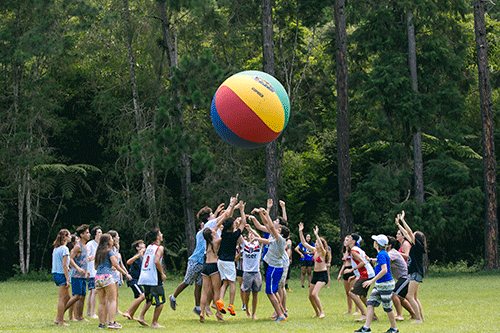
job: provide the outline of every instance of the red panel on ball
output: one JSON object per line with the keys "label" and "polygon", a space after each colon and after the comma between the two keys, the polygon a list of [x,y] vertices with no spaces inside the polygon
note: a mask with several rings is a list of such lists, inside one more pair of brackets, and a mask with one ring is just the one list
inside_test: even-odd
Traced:
{"label": "red panel on ball", "polygon": [[228,86],[221,86],[218,90],[215,97],[215,105],[219,116],[226,126],[237,135],[242,138],[249,141],[262,143],[272,141],[281,134],[271,130]]}

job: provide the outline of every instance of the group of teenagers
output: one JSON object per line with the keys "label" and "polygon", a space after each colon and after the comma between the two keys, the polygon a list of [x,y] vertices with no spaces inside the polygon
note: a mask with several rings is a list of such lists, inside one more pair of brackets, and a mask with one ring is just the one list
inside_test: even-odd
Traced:
{"label": "group of teenagers", "polygon": [[[262,287],[261,265],[265,281],[265,292],[274,310],[270,318],[277,322],[285,321],[288,317],[286,302],[290,266],[292,257],[285,203],[279,201],[283,214],[273,221],[269,215],[273,201],[268,199],[267,208],[255,208],[246,216],[244,203],[237,196],[231,197],[228,207],[224,209],[225,204],[220,204],[215,211],[208,207],[203,207],[197,214],[199,221],[195,249],[188,259],[185,277],[173,294],[168,296],[170,307],[176,311],[178,295],[187,287],[195,283],[195,307],[193,311],[202,323],[215,312],[215,318],[219,321],[225,321],[223,314],[235,315],[236,280],[238,281],[243,307],[248,317],[256,319],[258,295]],[[162,266],[163,250],[163,235],[157,227],[146,234],[145,241],[136,241],[131,245],[137,253],[125,262],[129,268],[125,267],[119,252],[119,234],[114,230],[104,233],[98,225],[90,230],[89,225],[83,225],[76,229],[77,241],[70,251],[67,246],[71,241],[71,235],[67,229],[60,230],[54,242],[52,270],[55,284],[59,287],[58,311],[54,323],[66,326],[64,315],[67,310],[74,308],[75,320],[86,320],[83,315],[87,284],[89,291],[87,302],[87,316],[99,319],[99,328],[120,329],[121,325],[114,320],[118,311],[118,291],[124,276],[134,293],[134,300],[123,316],[144,326],[163,327],[158,321],[166,300],[163,282],[166,278]],[[369,258],[359,246],[362,238],[356,234],[348,235],[344,241],[343,265],[339,274],[339,280],[343,278],[347,297],[348,313],[352,313],[352,301],[362,316],[357,321],[365,321],[363,327],[355,332],[370,332],[370,323],[375,319],[374,308],[382,303],[384,309],[388,314],[391,326],[388,332],[398,332],[395,320],[401,320],[401,304],[408,310],[417,323],[423,321],[422,310],[418,297],[418,285],[423,279],[423,254],[426,250],[425,237],[421,232],[413,233],[405,221],[404,212],[396,217],[396,223],[404,240],[392,242],[393,238],[382,235],[372,236],[378,254],[376,259]],[[306,268],[313,266],[312,277],[309,281],[309,299],[315,313],[314,317],[321,318],[325,316],[319,294],[322,288],[329,283],[329,269],[331,258],[331,251],[325,239],[319,236],[319,227],[313,227],[315,243],[310,243],[310,236],[304,237],[304,225],[299,222],[298,229],[301,242],[296,249],[301,255],[302,281],[303,286]],[[151,325],[145,321],[145,315],[151,305],[155,306]],[[391,298],[396,305],[397,317],[392,312]],[[135,314],[143,300],[144,305],[137,319]],[[224,303],[225,293],[229,292],[229,305]],[[374,287],[367,300],[368,290],[373,283]],[[240,216],[232,217],[237,209]],[[68,294],[72,285],[72,297]],[[396,285],[392,276],[399,280]],[[252,294],[252,305],[248,305]],[[305,261],[313,261],[311,266]],[[393,256],[395,251],[400,257]],[[99,301],[96,307],[96,295]]]}

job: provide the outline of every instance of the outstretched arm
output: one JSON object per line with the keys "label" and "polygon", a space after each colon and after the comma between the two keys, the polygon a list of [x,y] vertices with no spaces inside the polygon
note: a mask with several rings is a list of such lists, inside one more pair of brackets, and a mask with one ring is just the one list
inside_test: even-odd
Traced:
{"label": "outstretched arm", "polygon": [[[249,217],[250,219],[253,223],[256,229],[262,232],[264,232],[269,233],[268,229],[258,221],[255,217],[256,216],[250,215]],[[256,209],[252,210],[252,214],[253,214],[259,211],[259,209],[255,208]]]}
{"label": "outstretched arm", "polygon": [[318,241],[318,246],[314,249],[321,251],[322,254],[325,254],[327,250],[327,249],[324,248],[323,244],[320,240],[320,236],[318,234],[319,230],[318,226],[315,226],[315,228],[313,230],[315,236]]}
{"label": "outstretched arm", "polygon": [[300,222],[298,226],[299,230],[299,235],[302,245],[303,246],[308,250],[311,252],[314,252],[315,250],[315,248],[309,245],[306,241],[304,237],[303,232],[304,226],[302,222]]}
{"label": "outstretched arm", "polygon": [[[396,218],[396,225],[397,225],[399,229],[405,237],[405,238],[409,240],[411,244],[415,244],[415,240],[414,237],[413,232],[404,219],[405,213],[406,212],[402,211],[402,214],[398,214]],[[399,222],[400,220],[403,224],[403,227]]]}
{"label": "outstretched arm", "polygon": [[269,233],[273,235],[275,239],[279,239],[279,235],[271,219],[267,210],[262,208],[259,211],[259,213],[263,222]]}
{"label": "outstretched arm", "polygon": [[281,200],[280,199],[279,203],[282,209],[282,216],[285,221],[288,221],[287,216],[285,204],[285,202]]}

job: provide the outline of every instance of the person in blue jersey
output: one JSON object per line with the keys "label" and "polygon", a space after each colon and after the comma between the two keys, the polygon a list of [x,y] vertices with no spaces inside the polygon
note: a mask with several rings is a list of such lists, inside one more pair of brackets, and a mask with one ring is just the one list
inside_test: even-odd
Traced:
{"label": "person in blue jersey", "polygon": [[120,329],[122,326],[115,321],[116,309],[116,284],[113,277],[113,268],[125,275],[129,281],[132,277],[119,265],[117,253],[113,250],[114,246],[114,242],[112,236],[106,233],[101,236],[95,257],[95,267],[96,269],[95,284],[99,301],[98,306],[99,328]]}
{"label": "person in blue jersey", "polygon": [[71,240],[70,232],[66,229],[61,229],[53,243],[54,249],[52,255],[52,269],[53,279],[59,291],[59,295],[58,302],[56,319],[54,321],[55,324],[63,326],[70,326],[64,322],[64,315],[66,308],[66,304],[70,298],[69,291],[70,284],[69,273],[69,250],[66,245]]}
{"label": "person in blue jersey", "polygon": [[138,280],[140,276],[142,261],[144,255],[145,249],[145,245],[143,240],[137,240],[132,243],[132,248],[136,251],[135,255],[128,259],[126,263],[129,267],[129,272],[133,280],[127,281],[127,285],[132,289],[135,299],[127,310],[123,314],[123,316],[130,320],[134,319],[134,315],[136,311],[145,298],[143,288],[138,284]]}
{"label": "person in blue jersey", "polygon": [[144,290],[146,303],[145,303],[138,319],[137,320],[142,326],[149,326],[145,321],[144,317],[151,305],[155,306],[151,327],[160,328],[165,327],[157,323],[165,302],[165,294],[163,285],[163,281],[167,278],[163,271],[162,263],[164,248],[161,244],[163,240],[163,235],[157,227],[147,233],[146,240],[149,244],[145,250],[138,284],[142,286]]}
{"label": "person in blue jersey", "polygon": [[[295,247],[295,251],[300,255],[301,277],[301,282],[302,288],[305,288],[304,284],[306,273],[308,278],[308,286],[310,285],[312,277],[312,273],[314,265],[313,257],[313,253],[301,242]],[[314,243],[311,243],[311,235],[306,233],[305,237],[305,241],[309,246],[314,247]]]}
{"label": "person in blue jersey", "polygon": [[[400,332],[399,331],[396,326],[395,315],[392,308],[392,295],[395,285],[394,279],[391,274],[390,257],[387,252],[386,248],[389,242],[387,236],[383,235],[373,235],[371,239],[375,240],[373,245],[377,252],[376,264],[374,269],[375,273],[374,277],[363,282],[363,287],[368,288],[370,285],[375,284],[367,301],[367,313],[364,325],[359,329],[353,332],[371,332],[370,326],[374,316],[374,308],[379,306],[382,303],[383,310],[387,313],[391,326],[386,333]],[[376,260],[370,259],[372,262]]]}

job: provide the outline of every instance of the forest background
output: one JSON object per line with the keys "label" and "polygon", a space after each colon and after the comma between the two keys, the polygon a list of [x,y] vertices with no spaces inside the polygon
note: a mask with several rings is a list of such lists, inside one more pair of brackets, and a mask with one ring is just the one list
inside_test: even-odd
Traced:
{"label": "forest background", "polygon": [[[265,206],[267,198],[266,148],[244,150],[232,147],[221,140],[211,125],[210,108],[213,94],[226,77],[243,70],[263,70],[261,1],[219,0],[5,0],[0,3],[0,273],[1,280],[16,274],[51,269],[51,244],[60,228],[72,230],[84,223],[120,232],[123,256],[131,254],[130,244],[152,227],[159,226],[165,235],[167,269],[182,271],[194,245],[195,213],[206,204],[214,208],[238,192],[249,208]],[[349,77],[349,145],[352,189],[348,201],[353,229],[369,241],[371,234],[395,234],[394,216],[404,208],[410,226],[427,234],[430,263],[446,264],[459,262],[481,266],[484,259],[485,203],[481,138],[481,118],[472,2],[460,0],[370,1],[347,1],[345,7]],[[337,145],[336,39],[333,1],[314,0],[275,0],[272,8],[275,73],[290,95],[291,114],[288,126],[276,142],[277,198],[285,201],[294,245],[298,244],[297,225],[302,220],[309,231],[316,224],[333,249],[333,264],[340,264],[341,239]],[[499,110],[500,76],[500,10],[486,0],[486,24],[493,107]],[[415,196],[413,137],[415,127],[422,135],[423,202]],[[408,25],[414,26],[418,92],[414,89],[408,62]]]}

